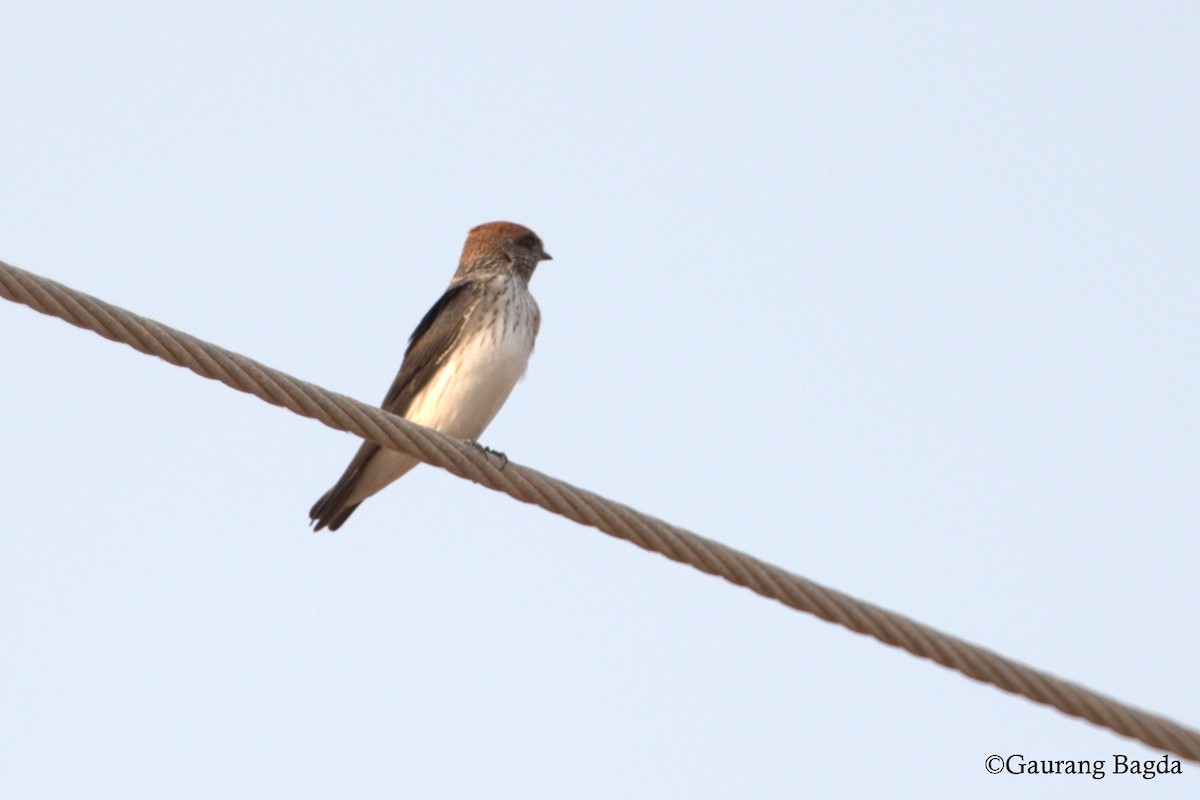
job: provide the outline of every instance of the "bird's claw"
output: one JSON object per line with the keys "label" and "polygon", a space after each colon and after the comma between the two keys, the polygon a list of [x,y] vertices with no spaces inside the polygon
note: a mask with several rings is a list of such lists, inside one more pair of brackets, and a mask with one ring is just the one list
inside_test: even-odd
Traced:
{"label": "bird's claw", "polygon": [[499,458],[501,462],[499,469],[502,471],[507,467],[509,460],[505,453],[495,450],[480,443],[474,440],[468,440],[468,443],[485,454],[491,456],[495,456]]}

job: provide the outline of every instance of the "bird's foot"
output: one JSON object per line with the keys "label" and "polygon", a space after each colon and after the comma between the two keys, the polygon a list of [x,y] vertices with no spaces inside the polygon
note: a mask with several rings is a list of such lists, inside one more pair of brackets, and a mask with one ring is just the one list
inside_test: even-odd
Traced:
{"label": "bird's foot", "polygon": [[505,453],[495,450],[480,443],[474,440],[466,440],[469,444],[489,456],[495,456],[499,458],[501,462],[499,469],[502,471],[507,467],[509,460]]}

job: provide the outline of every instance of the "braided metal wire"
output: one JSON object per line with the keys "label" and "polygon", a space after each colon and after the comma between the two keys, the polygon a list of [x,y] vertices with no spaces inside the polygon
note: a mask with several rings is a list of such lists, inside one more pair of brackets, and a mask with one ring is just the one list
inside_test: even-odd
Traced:
{"label": "braided metal wire", "polygon": [[1084,687],[1030,667],[887,610],[826,587],[734,549],[516,463],[499,464],[481,450],[361,402],[294,378],[257,362],[36,275],[0,262],[0,296],[83,328],[335,428],[411,454],[434,466],[685,564],[782,603],[995,686],[1193,761],[1200,762],[1200,732],[1096,693]]}

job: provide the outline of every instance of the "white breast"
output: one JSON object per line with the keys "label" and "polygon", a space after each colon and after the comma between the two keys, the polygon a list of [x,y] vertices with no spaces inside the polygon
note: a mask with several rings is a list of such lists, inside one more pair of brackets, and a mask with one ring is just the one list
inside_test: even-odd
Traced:
{"label": "white breast", "polygon": [[524,285],[510,278],[493,293],[489,292],[476,308],[466,326],[470,333],[459,342],[454,352],[422,392],[414,398],[405,416],[412,421],[431,427],[458,438],[477,439],[495,416],[525,371],[534,346],[538,313],[537,305]]}

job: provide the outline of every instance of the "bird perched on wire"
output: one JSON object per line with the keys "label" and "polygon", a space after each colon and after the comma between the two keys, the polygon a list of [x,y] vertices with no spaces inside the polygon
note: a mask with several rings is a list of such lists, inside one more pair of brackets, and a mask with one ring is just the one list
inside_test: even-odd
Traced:
{"label": "bird perched on wire", "polygon": [[[474,441],[483,433],[524,373],[540,326],[540,311],[527,285],[539,262],[551,259],[537,234],[525,227],[511,222],[491,222],[472,228],[467,237],[460,262],[447,290],[422,319],[411,336],[399,371],[382,404],[383,409],[454,437]],[[337,483],[309,510],[315,530],[337,530],[363,501],[400,477],[420,462],[416,457],[364,441]]]}

